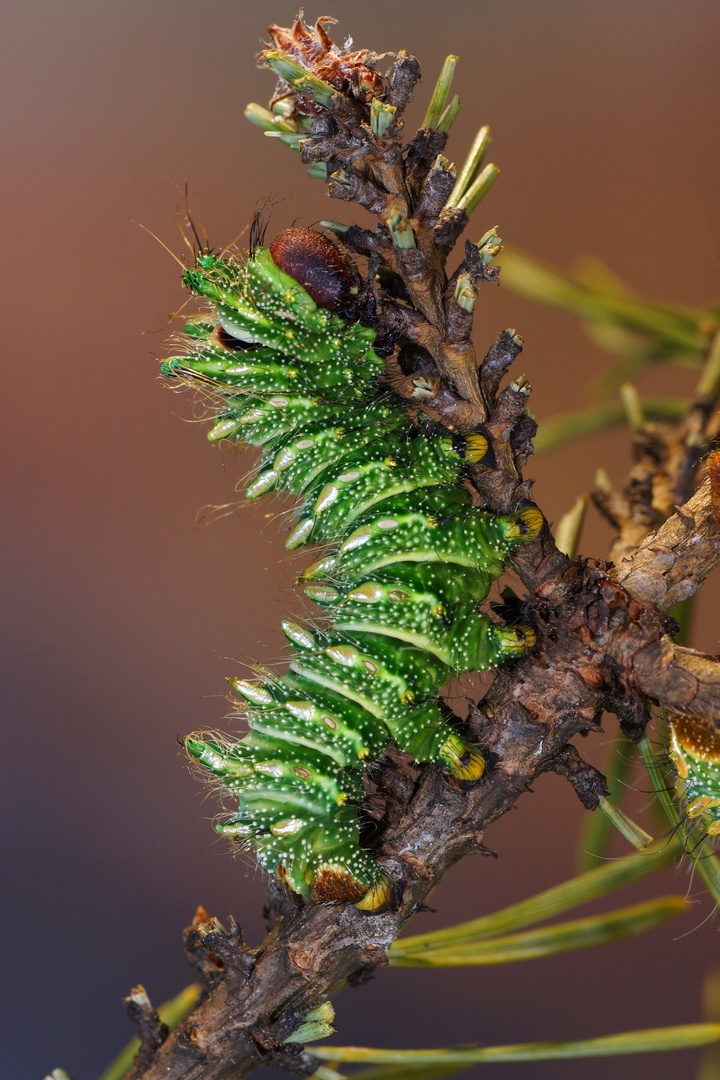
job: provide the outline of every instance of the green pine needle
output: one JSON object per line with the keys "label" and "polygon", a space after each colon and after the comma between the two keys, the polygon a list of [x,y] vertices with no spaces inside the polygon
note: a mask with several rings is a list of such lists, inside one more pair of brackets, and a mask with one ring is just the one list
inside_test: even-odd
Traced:
{"label": "green pine needle", "polygon": [[476,942],[540,923],[656,873],[672,863],[682,852],[682,844],[678,839],[654,845],[642,854],[632,855],[577,876],[563,883],[495,913],[437,931],[401,938],[391,947],[390,954],[394,959],[404,951],[453,947],[462,942]]}
{"label": "green pine needle", "polygon": [[474,943],[469,939],[444,949],[422,947],[416,950],[403,949],[397,955],[393,947],[389,952],[390,964],[396,966],[480,966],[501,964],[544,957],[599,945],[649,931],[686,910],[689,905],[682,896],[667,896],[643,902],[605,914],[571,921],[550,927]]}
{"label": "green pine needle", "polygon": [[[621,402],[611,402],[566,413],[540,421],[540,426],[535,441],[535,455],[557,447],[577,437],[605,430],[620,425],[626,421],[626,412]],[[644,415],[650,419],[678,419],[685,415],[690,404],[689,400],[682,398],[644,398],[642,404]]]}
{"label": "green pine needle", "polygon": [[639,851],[647,849],[653,841],[653,837],[630,818],[614,803],[602,795],[599,800],[599,808],[619,833],[634,847]]}
{"label": "green pine needle", "polygon": [[555,529],[555,543],[558,550],[566,554],[572,559],[574,559],[578,549],[579,540],[584,521],[587,504],[589,500],[589,495],[585,493],[577,498],[571,509],[561,517]]}
{"label": "green pine needle", "polygon": [[444,110],[437,125],[437,130],[443,133],[448,134],[461,109],[461,102],[458,95],[454,95],[450,102]]}
{"label": "green pine needle", "polygon": [[[584,872],[597,868],[599,859],[608,858],[610,839],[614,834],[614,829],[606,814],[594,812],[585,815],[584,826],[579,837],[577,865],[578,872]],[[631,772],[635,758],[634,747],[627,738],[622,737],[613,749],[608,765],[604,767],[607,784],[612,798],[617,802],[621,799]]]}
{"label": "green pine needle", "polygon": [[310,73],[280,50],[265,50],[262,54],[263,59],[278,77],[284,80],[294,91],[312,96],[316,103],[327,108],[336,92],[333,87],[316,76]]}
{"label": "green pine needle", "polygon": [[456,204],[458,209],[464,210],[469,217],[488,192],[500,173],[499,168],[493,164],[487,164]]}
{"label": "green pine needle", "polygon": [[457,206],[478,174],[481,165],[490,144],[490,130],[488,126],[484,126],[478,131],[467,158],[460,171],[455,184],[446,204],[447,207]]}
{"label": "green pine needle", "polygon": [[588,282],[573,276],[564,274],[518,251],[505,251],[503,258],[503,282],[522,295],[548,305],[558,307],[583,317],[624,327],[653,337],[675,349],[688,350],[697,353],[699,359],[704,356],[706,345],[706,326],[710,313],[699,309],[684,308],[678,305],[663,304],[637,298],[630,293],[619,294],[617,287]]}
{"label": "green pine needle", "polygon": [[404,1070],[396,1076],[408,1075],[415,1066],[444,1065],[464,1066],[483,1063],[572,1059],[697,1048],[720,1041],[720,1023],[701,1023],[628,1032],[584,1040],[536,1042],[501,1046],[418,1050],[383,1050],[360,1047],[340,1047],[308,1048],[307,1053],[317,1059],[338,1062],[355,1062],[398,1065]]}
{"label": "green pine needle", "polygon": [[439,130],[439,124],[445,108],[447,98],[458,61],[458,56],[450,55],[445,60],[433,92],[429,106],[421,127]]}

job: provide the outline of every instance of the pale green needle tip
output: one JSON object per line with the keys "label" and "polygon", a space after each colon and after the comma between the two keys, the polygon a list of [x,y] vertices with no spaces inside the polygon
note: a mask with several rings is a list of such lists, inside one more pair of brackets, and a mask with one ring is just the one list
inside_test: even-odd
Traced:
{"label": "pale green needle tip", "polygon": [[458,56],[450,55],[445,60],[431,98],[430,104],[422,124],[423,128],[438,129],[445,106],[447,98],[458,61]]}

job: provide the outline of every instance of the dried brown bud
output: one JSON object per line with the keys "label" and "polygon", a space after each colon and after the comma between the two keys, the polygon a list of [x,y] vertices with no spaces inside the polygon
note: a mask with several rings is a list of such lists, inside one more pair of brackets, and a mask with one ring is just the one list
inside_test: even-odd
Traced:
{"label": "dried brown bud", "polygon": [[330,16],[321,16],[314,27],[307,26],[300,14],[291,28],[283,28],[272,24],[268,29],[275,47],[294,60],[307,70],[343,93],[347,93],[361,101],[368,102],[383,91],[382,79],[372,66],[377,57],[367,49],[352,53],[334,44],[324,26],[334,24],[338,21]]}

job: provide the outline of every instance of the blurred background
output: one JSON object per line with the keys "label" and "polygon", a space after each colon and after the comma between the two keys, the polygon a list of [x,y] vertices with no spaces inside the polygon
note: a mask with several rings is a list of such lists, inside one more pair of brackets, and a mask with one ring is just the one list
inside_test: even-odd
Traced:
{"label": "blurred background", "polygon": [[[4,825],[3,830],[3,1076],[32,1080],[61,1065],[76,1080],[94,1080],[133,1032],[120,1000],[139,981],[158,1005],[191,980],[180,938],[198,903],[222,919],[233,913],[254,945],[262,935],[263,880],[250,863],[232,857],[210,828],[215,808],[186,769],[175,738],[227,716],[224,676],[243,673],[247,660],[271,662],[281,650],[280,618],[298,607],[292,593],[294,569],[267,506],[232,508],[248,458],[208,445],[187,396],[172,395],[157,378],[169,318],[184,300],[177,263],[136,222],[183,255],[172,215],[187,183],[193,214],[218,248],[246,229],[258,200],[277,198],[270,231],[353,213],[307,176],[298,159],[243,120],[247,101],[268,102],[275,79],[254,64],[268,21],[290,25],[296,4],[277,0],[267,9],[237,0],[28,1],[5,8],[2,68],[4,255],[3,600]],[[718,36],[720,9],[714,0],[483,0],[331,2],[305,11],[338,17],[337,37],[377,51],[406,49],[421,59],[425,76],[407,124],[419,123],[444,56],[461,55],[455,83],[464,105],[447,154],[460,163],[480,123],[490,123],[502,176],[473,220],[473,236],[496,224],[506,242],[569,270],[584,252],[602,258],[640,294],[695,306],[717,298],[720,265]],[[684,866],[621,897],[624,904],[664,888],[698,898],[689,916],[641,939],[547,961],[457,972],[381,971],[372,983],[337,997],[337,1042],[394,1047],[564,1039],[702,1019],[702,976],[720,960],[717,917]],[[440,886],[416,931],[474,917],[572,876],[582,812],[568,784],[547,775],[486,837],[500,859],[465,861]],[[532,406],[539,419],[589,403],[587,385],[609,362],[570,317],[487,287],[477,308],[476,339],[481,353],[503,327],[516,326],[527,339],[521,365],[534,387]],[[598,464],[620,482],[629,464],[628,436],[615,430],[531,461],[538,502],[555,521],[591,483]],[[651,1057],[486,1067],[482,1076],[535,1079],[696,1075],[692,1053]],[[717,587],[703,593],[694,644],[718,651]],[[690,393],[695,376],[661,370],[641,385],[656,394]],[[610,530],[591,512],[581,544],[582,554],[603,558]],[[582,746],[599,765],[611,751],[618,727],[608,716],[605,733]],[[206,505],[230,505],[228,517],[195,521]]]}

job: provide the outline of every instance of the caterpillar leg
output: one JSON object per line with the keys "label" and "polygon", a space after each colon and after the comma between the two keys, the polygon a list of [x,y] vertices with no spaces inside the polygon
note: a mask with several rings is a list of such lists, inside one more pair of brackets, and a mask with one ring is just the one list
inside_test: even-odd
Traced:
{"label": "caterpillar leg", "polygon": [[374,885],[370,887],[364,895],[355,905],[359,909],[370,913],[377,914],[386,909],[392,902],[394,889],[390,880],[382,871]]}
{"label": "caterpillar leg", "polygon": [[451,731],[447,738],[443,743],[439,752],[440,759],[445,764],[456,778],[466,782],[472,782],[480,779],[485,772],[486,764],[485,758],[479,749],[470,746],[455,733]]}
{"label": "caterpillar leg", "polygon": [[525,625],[520,625],[509,627],[492,627],[497,648],[496,658],[493,666],[507,659],[522,656],[536,645],[536,632],[532,627]]}

